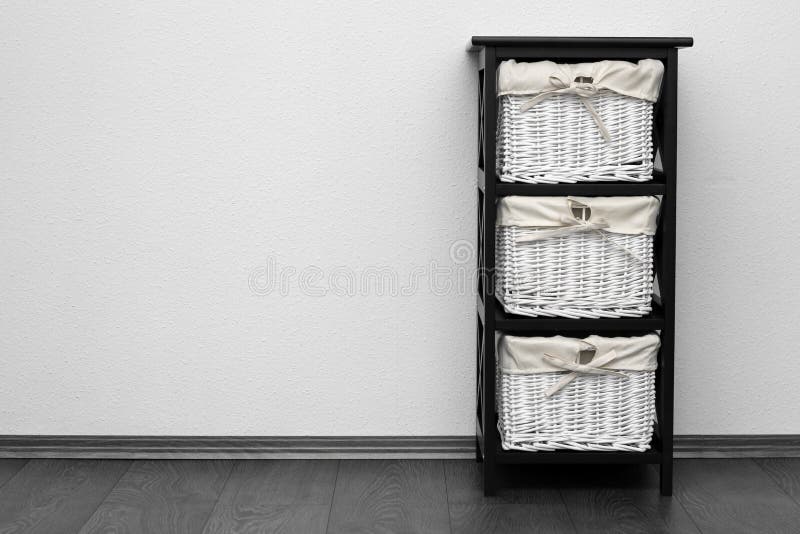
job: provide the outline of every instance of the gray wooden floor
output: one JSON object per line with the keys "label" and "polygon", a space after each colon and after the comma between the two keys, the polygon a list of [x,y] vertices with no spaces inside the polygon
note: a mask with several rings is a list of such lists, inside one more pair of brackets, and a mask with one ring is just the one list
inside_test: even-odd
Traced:
{"label": "gray wooden floor", "polygon": [[678,460],[675,469],[675,498],[660,498],[656,469],[648,466],[573,466],[517,467],[507,474],[510,486],[489,499],[482,497],[479,466],[472,461],[400,460],[123,461],[119,460],[0,460],[0,533],[139,533],[258,533],[262,532],[313,533],[449,532],[464,533],[565,532],[800,533],[800,458],[751,460]]}

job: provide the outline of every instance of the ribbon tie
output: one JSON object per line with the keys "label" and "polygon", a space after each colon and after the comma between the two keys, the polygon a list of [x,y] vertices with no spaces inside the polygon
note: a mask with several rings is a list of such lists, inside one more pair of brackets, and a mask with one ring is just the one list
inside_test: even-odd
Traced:
{"label": "ribbon tie", "polygon": [[557,393],[575,379],[579,373],[583,374],[604,375],[614,375],[629,378],[629,376],[622,372],[603,368],[602,366],[617,358],[616,352],[612,350],[601,356],[593,358],[590,362],[586,364],[576,363],[563,358],[545,353],[544,358],[547,362],[551,364],[573,372],[564,376],[554,385],[544,392],[546,397],[551,397]]}
{"label": "ribbon tie", "polygon": [[601,230],[608,228],[609,224],[605,219],[599,218],[590,222],[575,218],[570,218],[565,216],[560,219],[565,226],[547,229],[538,230],[532,235],[519,240],[519,243],[525,243],[537,241],[555,237],[559,237],[578,232],[589,231],[594,231],[602,235],[606,235]]}
{"label": "ribbon tie", "polygon": [[589,99],[597,93],[599,89],[593,82],[593,78],[578,76],[571,82],[561,72],[555,72],[549,76],[550,84],[557,88],[551,90],[545,91],[528,100],[520,106],[520,111],[524,112],[530,109],[540,102],[556,94],[576,94],[589,112],[596,124],[602,136],[606,142],[610,142],[611,138],[608,131],[599,115]]}
{"label": "ribbon tie", "polygon": [[[626,253],[639,263],[644,263],[644,260],[625,246],[610,239],[604,229],[608,228],[609,224],[606,219],[598,217],[591,221],[579,219],[573,216],[571,217],[564,215],[560,220],[566,226],[537,230],[530,235],[518,240],[518,243],[523,244],[561,236],[569,235],[576,232],[593,231],[611,245],[621,250]],[[568,205],[570,212],[577,202],[571,197],[567,197]],[[585,208],[588,206],[579,205],[576,207]]]}

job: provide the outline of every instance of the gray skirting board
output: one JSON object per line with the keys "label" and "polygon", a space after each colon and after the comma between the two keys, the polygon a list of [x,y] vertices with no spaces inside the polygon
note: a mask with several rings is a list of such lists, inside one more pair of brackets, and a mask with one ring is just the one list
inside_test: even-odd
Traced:
{"label": "gray skirting board", "polygon": [[[26,436],[0,436],[0,458],[107,458],[130,459],[236,459],[305,458],[309,459],[330,458],[348,459],[354,458],[474,458],[475,437],[471,436],[381,437],[191,437],[165,436],[57,436],[30,435]],[[767,457],[800,457],[800,435],[684,435],[675,437],[674,446],[675,458],[744,458]]]}

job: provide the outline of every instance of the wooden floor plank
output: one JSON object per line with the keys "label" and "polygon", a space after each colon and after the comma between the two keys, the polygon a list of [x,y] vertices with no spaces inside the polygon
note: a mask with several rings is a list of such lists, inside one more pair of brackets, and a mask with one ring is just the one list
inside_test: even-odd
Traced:
{"label": "wooden floor plank", "polygon": [[657,470],[651,466],[516,466],[507,469],[497,497],[483,498],[480,466],[472,461],[359,460],[338,462],[321,460],[197,461],[36,460],[16,462],[0,461],[0,533],[19,532],[85,532],[199,532],[214,533],[301,532],[305,533],[396,532],[593,532],[780,533],[797,531],[800,519],[800,459],[676,460],[675,499],[659,497]]}
{"label": "wooden floor plank", "polygon": [[330,505],[274,505],[264,504],[251,507],[236,505],[236,514],[221,514],[212,516],[206,526],[203,534],[259,534],[263,533],[276,534],[293,534],[297,533],[310,534],[325,534],[330,509]]}
{"label": "wooden floor plank", "polygon": [[360,502],[373,502],[379,500],[400,502],[418,505],[445,504],[447,500],[443,463],[437,460],[341,460],[336,487],[334,506],[338,504],[354,504]]}
{"label": "wooden floor plank", "polygon": [[353,509],[344,509],[340,507],[332,509],[327,531],[328,534],[383,534],[408,533],[447,533],[451,531],[448,507],[443,504],[431,506],[413,505],[398,503],[386,503],[381,505],[368,507],[360,506]]}
{"label": "wooden floor plank", "polygon": [[0,488],[23,468],[28,461],[25,459],[0,459]]}
{"label": "wooden floor plank", "polygon": [[79,460],[54,459],[50,460],[31,460],[10,480],[0,490],[0,532],[55,533],[76,532],[89,518],[131,465],[131,461],[119,460]]}
{"label": "wooden floor plank", "polygon": [[450,506],[451,531],[455,534],[516,534],[541,533],[545,534],[558,533],[571,533],[575,531],[565,514],[561,520],[557,520],[552,514],[544,513],[540,506],[532,504],[454,504]]}
{"label": "wooden floor plank", "polygon": [[338,464],[337,460],[262,460],[237,462],[205,528],[205,533],[294,532],[303,532],[307,533],[324,532],[334,488]]}
{"label": "wooden floor plank", "polygon": [[716,459],[682,460],[675,463],[675,495],[704,534],[721,534],[782,533],[797,532],[800,527],[800,506],[778,487],[774,481],[752,460]]}
{"label": "wooden floor plank", "polygon": [[335,533],[368,532],[372,533],[393,532],[449,532],[449,519],[443,463],[436,460],[359,460],[341,462],[330,516],[328,532]]}
{"label": "wooden floor plank", "polygon": [[642,465],[588,465],[584,466],[560,466],[561,475],[559,487],[574,525],[578,533],[599,533],[603,532],[628,533],[674,533],[701,534],[691,518],[676,499],[660,496],[658,472],[656,466]]}
{"label": "wooden floor plank", "polygon": [[455,460],[445,462],[445,469],[451,521],[454,532],[574,532],[570,518],[557,486],[559,472],[547,466],[518,466],[502,471],[503,483],[493,497],[483,497],[481,465],[471,460]]}
{"label": "wooden floor plank", "polygon": [[800,458],[762,458],[755,461],[773,480],[779,487],[800,505]]}
{"label": "wooden floor plank", "polygon": [[481,465],[472,460],[450,460],[445,462],[448,502],[454,504],[541,504],[565,510],[557,485],[560,477],[560,470],[551,468],[551,466],[537,466],[521,465],[499,470],[503,480],[494,497],[484,497],[483,492]]}
{"label": "wooden floor plank", "polygon": [[152,461],[136,461],[120,480],[80,532],[84,534],[106,532],[146,533],[159,532],[182,533],[196,533],[202,530],[213,509],[233,466],[233,461],[156,460]]}

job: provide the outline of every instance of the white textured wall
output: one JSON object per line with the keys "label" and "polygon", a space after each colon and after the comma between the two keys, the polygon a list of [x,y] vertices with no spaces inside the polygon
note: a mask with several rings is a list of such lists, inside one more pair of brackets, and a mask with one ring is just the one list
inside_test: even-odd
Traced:
{"label": "white textured wall", "polygon": [[294,283],[288,295],[259,295],[248,281],[274,258],[279,266],[362,269],[393,267],[405,281],[417,266],[452,266],[450,244],[474,238],[475,72],[464,46],[470,35],[692,35],[697,47],[681,53],[676,433],[800,433],[796,401],[800,386],[798,230],[800,111],[796,98],[800,66],[790,55],[800,46],[797,2],[703,4],[694,1],[597,3],[581,2],[362,2],[192,2],[0,2],[0,434],[222,434],[227,435],[468,434],[473,431],[473,296],[432,292],[425,279],[412,295],[306,296]]}

